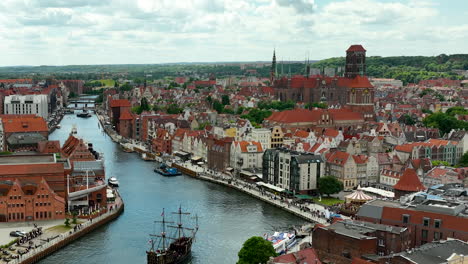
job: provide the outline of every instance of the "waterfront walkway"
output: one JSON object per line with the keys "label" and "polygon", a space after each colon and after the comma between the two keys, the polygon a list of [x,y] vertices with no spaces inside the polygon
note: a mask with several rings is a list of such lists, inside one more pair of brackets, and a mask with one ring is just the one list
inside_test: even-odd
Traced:
{"label": "waterfront walkway", "polygon": [[[204,168],[187,163],[175,163],[178,165],[184,167],[197,173],[197,178],[227,186],[241,191],[268,203],[283,209],[308,221],[328,225],[330,220],[326,217],[328,209],[321,205],[315,203],[301,202],[303,203],[296,202],[292,199],[287,198],[264,191],[254,184],[249,183],[233,177],[229,175],[217,172],[212,173],[208,173]],[[330,214],[334,212],[329,212]]]}
{"label": "waterfront walkway", "polygon": [[[5,252],[0,252],[3,256],[0,263],[20,264],[26,264],[35,263],[46,256],[54,252],[64,246],[72,242],[76,239],[90,232],[96,228],[114,219],[119,216],[123,209],[124,204],[119,194],[113,203],[108,203],[106,212],[100,214],[94,218],[86,219],[78,219],[78,223],[76,225],[72,224],[70,228],[61,225],[44,230],[42,234],[20,245],[16,243],[12,245],[9,249],[4,249]],[[3,253],[8,253],[8,257]]]}

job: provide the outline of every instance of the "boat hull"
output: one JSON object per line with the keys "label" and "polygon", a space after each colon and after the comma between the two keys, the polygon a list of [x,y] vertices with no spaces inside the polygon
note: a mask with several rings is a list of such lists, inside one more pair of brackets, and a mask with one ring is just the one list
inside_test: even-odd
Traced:
{"label": "boat hull", "polygon": [[186,262],[190,258],[191,254],[191,248],[193,239],[190,237],[184,237],[171,244],[166,252],[161,254],[153,251],[147,251],[147,264],[181,264]]}
{"label": "boat hull", "polygon": [[173,173],[165,172],[159,169],[154,169],[154,173],[155,172],[162,175],[163,176],[169,177],[178,176],[182,175],[182,173],[178,172],[177,173]]}

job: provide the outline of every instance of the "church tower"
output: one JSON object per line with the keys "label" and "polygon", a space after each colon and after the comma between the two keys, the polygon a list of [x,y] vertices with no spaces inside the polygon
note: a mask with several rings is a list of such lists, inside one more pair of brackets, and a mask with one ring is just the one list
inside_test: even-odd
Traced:
{"label": "church tower", "polygon": [[353,78],[357,76],[365,76],[366,67],[365,63],[366,55],[366,50],[361,46],[363,45],[352,45],[346,50],[347,56],[346,54],[345,76],[345,77],[349,78]]}
{"label": "church tower", "polygon": [[273,85],[273,83],[276,77],[276,66],[277,68],[276,63],[276,59],[275,48],[273,54],[271,69],[270,72],[270,85]]}

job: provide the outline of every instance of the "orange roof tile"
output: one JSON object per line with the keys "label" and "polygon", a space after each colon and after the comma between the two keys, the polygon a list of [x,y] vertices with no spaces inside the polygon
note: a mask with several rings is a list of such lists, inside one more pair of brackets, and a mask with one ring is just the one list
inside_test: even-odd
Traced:
{"label": "orange roof tile", "polygon": [[110,104],[111,107],[131,107],[130,101],[129,101],[125,99],[119,99],[115,100],[112,100]]}
{"label": "orange roof tile", "polygon": [[48,132],[47,122],[41,117],[35,116],[32,117],[30,116],[19,116],[11,117],[13,116],[2,117],[3,126],[4,128],[4,132],[8,133],[27,132]]}
{"label": "orange roof tile", "polygon": [[413,192],[424,190],[425,188],[421,182],[420,181],[417,175],[415,170],[410,168],[407,168],[404,172],[400,179],[397,183],[393,188],[396,190],[405,191],[415,191]]}

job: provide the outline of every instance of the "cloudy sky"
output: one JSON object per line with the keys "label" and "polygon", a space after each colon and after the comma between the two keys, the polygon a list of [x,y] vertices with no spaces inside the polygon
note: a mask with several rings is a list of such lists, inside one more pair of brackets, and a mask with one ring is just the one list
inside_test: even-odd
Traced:
{"label": "cloudy sky", "polygon": [[303,60],[307,53],[312,60],[341,56],[350,44],[361,43],[368,51],[368,55],[428,55],[468,53],[468,0],[412,0],[406,1],[388,0],[201,0],[0,0],[0,66],[15,65],[51,65],[191,62],[271,60],[272,50],[276,47],[278,59]]}

